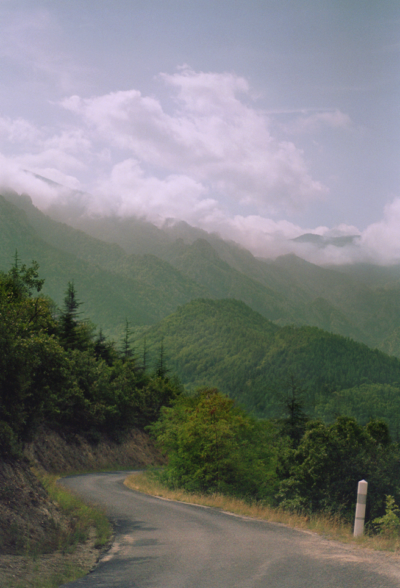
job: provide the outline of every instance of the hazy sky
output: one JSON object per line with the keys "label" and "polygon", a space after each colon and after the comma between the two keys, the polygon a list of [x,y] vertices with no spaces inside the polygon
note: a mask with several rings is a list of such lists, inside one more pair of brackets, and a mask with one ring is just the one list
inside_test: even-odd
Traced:
{"label": "hazy sky", "polygon": [[[9,0],[0,0],[0,184],[30,193],[36,204],[44,209],[57,197],[66,197],[28,173],[33,172],[92,195],[87,204],[92,213],[140,214],[159,224],[166,218],[177,218],[237,240],[261,255],[272,256],[293,250],[314,261],[371,259],[381,262],[400,262],[400,1],[396,0]],[[321,249],[289,240],[309,231],[330,237],[344,234],[361,236],[351,246],[339,248],[331,245]]]}

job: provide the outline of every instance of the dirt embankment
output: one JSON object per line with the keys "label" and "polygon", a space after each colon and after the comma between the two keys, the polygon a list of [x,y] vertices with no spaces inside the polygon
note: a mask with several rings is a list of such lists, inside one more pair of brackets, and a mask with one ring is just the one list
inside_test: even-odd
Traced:
{"label": "dirt embankment", "polygon": [[0,461],[0,554],[9,554],[22,553],[28,550],[39,550],[43,552],[48,552],[55,549],[54,541],[59,527],[68,524],[57,508],[48,497],[46,492],[36,477],[31,471],[27,460],[9,461]]}
{"label": "dirt embankment", "polygon": [[46,473],[64,474],[105,469],[134,469],[163,463],[162,457],[146,434],[138,430],[132,430],[120,444],[103,436],[96,442],[91,442],[83,436],[64,432],[42,429],[31,443],[27,444],[24,451],[24,457],[18,460],[10,459],[0,459],[0,586],[31,585],[29,578],[33,578],[32,569],[40,569],[44,564],[48,570],[53,566],[55,571],[68,560],[68,565],[78,565],[87,572],[96,562],[96,550],[93,545],[79,546],[75,554],[64,556],[57,552],[60,531],[69,529],[70,521],[49,498],[43,487],[31,470],[32,466]]}
{"label": "dirt embankment", "polygon": [[50,430],[42,430],[31,443],[26,445],[24,453],[31,463],[49,473],[71,473],[112,468],[125,469],[143,468],[150,465],[163,464],[163,459],[147,434],[139,430],[133,430],[125,436],[123,442],[119,443],[104,436],[96,442],[91,442],[83,436],[66,432],[60,433]]}

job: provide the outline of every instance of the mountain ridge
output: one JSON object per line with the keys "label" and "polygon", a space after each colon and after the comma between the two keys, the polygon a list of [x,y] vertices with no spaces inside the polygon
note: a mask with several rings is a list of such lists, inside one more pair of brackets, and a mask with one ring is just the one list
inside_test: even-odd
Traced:
{"label": "mountain ridge", "polygon": [[[291,254],[272,260],[260,260],[242,247],[184,223],[165,223],[164,228],[159,228],[140,218],[106,218],[82,216],[80,206],[67,217],[74,226],[54,219],[62,216],[63,208],[52,207],[52,217],[38,210],[28,196],[7,193],[1,209],[2,250],[0,260],[4,268],[9,267],[16,248],[25,260],[36,256],[46,279],[46,291],[60,304],[68,281],[74,280],[90,319],[103,327],[108,334],[119,335],[126,317],[135,326],[151,325],[175,310],[178,306],[197,298],[234,298],[242,300],[252,308],[281,326],[289,324],[317,326],[400,356],[400,270],[371,268],[372,280],[368,283],[368,267],[358,267],[351,276],[348,269],[317,266]],[[99,297],[103,287],[108,301],[114,300],[115,311],[106,310]]]}

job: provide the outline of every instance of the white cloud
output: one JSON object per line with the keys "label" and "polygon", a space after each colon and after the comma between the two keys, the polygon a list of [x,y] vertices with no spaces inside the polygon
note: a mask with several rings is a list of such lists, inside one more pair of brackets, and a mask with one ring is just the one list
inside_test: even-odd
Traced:
{"label": "white cloud", "polygon": [[137,160],[131,158],[116,164],[113,168],[109,177],[101,180],[95,190],[96,197],[92,201],[90,207],[92,211],[100,214],[111,213],[121,216],[132,215],[146,216],[149,220],[159,223],[169,217],[185,219],[186,221],[195,223],[207,207],[214,207],[217,203],[211,199],[203,198],[206,189],[199,183],[187,176],[172,174],[161,180],[153,176],[146,176]]}
{"label": "white cloud", "polygon": [[[159,224],[169,217],[182,220],[243,244],[256,255],[270,257],[292,252],[317,263],[341,263],[365,260],[388,263],[400,260],[400,198],[387,205],[382,221],[370,225],[357,240],[339,247],[330,242],[336,237],[359,234],[358,228],[349,226],[306,228],[270,217],[304,206],[326,193],[326,188],[311,176],[303,153],[293,142],[277,140],[269,117],[255,107],[247,81],[233,74],[197,73],[184,66],[172,75],[160,75],[173,99],[168,108],[154,96],[144,96],[136,89],[89,98],[73,96],[62,101],[63,111],[69,111],[74,121],[59,128],[36,127],[24,119],[0,118],[0,140],[7,148],[9,156],[0,156],[0,184],[31,195],[36,205],[45,210],[58,200],[65,203],[73,189],[92,193],[86,199],[88,211],[102,214],[139,215]],[[350,119],[338,110],[301,116],[297,123],[303,131],[315,132],[322,126],[346,129],[351,123]],[[292,241],[304,233],[314,233],[325,238],[324,247],[317,247],[309,242]],[[44,182],[29,171],[57,182],[66,188]]]}
{"label": "white cloud", "polygon": [[400,198],[396,197],[390,203],[385,206],[383,218],[380,222],[374,223],[367,227],[362,236],[362,245],[363,249],[370,258],[376,262],[381,264],[392,263],[400,263]]}
{"label": "white cloud", "polygon": [[21,155],[15,158],[22,168],[27,168],[33,172],[45,175],[45,169],[54,168],[61,172],[70,170],[78,171],[84,168],[84,164],[76,157],[63,150],[54,148],[50,148],[34,154],[30,153]]}
{"label": "white cloud", "polygon": [[346,130],[352,128],[353,124],[351,118],[346,114],[337,109],[307,114],[303,114],[284,126],[285,131],[290,134],[315,133],[325,128],[338,129]]}
{"label": "white cloud", "polygon": [[186,68],[173,75],[162,74],[162,78],[175,92],[175,110],[170,115],[156,98],[144,96],[137,90],[123,91],[87,99],[74,96],[62,101],[65,108],[81,116],[90,133],[96,133],[115,148],[126,150],[142,164],[154,167],[167,178],[172,174],[188,176],[201,183],[213,198],[223,197],[237,203],[255,206],[261,210],[269,212],[302,206],[326,193],[326,188],[312,177],[306,165],[303,153],[291,142],[276,140],[270,132],[267,117],[253,106],[247,105],[244,99],[250,99],[248,83],[242,78],[231,74],[198,73]]}
{"label": "white cloud", "polygon": [[28,121],[21,118],[18,118],[14,120],[7,117],[0,118],[0,140],[9,142],[13,144],[32,144],[39,139],[40,133],[38,129]]}
{"label": "white cloud", "polygon": [[18,163],[11,159],[7,158],[0,154],[0,188],[8,188],[13,190],[20,194],[25,194],[29,195],[40,209],[46,209],[54,202],[59,200],[68,190],[56,185],[50,184],[42,180],[31,173],[22,169]]}

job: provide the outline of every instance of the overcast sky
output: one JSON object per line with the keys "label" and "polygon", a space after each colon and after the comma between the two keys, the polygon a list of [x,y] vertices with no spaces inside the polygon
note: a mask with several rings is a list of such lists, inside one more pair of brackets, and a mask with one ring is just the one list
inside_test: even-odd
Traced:
{"label": "overcast sky", "polygon": [[[242,243],[258,255],[271,256],[293,251],[317,262],[370,259],[382,263],[400,261],[400,4],[399,0],[87,0],[0,0],[0,184],[31,194],[36,204],[45,210],[56,197],[65,197],[26,171],[91,194],[87,204],[91,213],[138,214],[159,224],[166,218],[178,218]],[[353,244],[339,248],[333,245],[316,249],[310,244],[299,244],[290,240],[306,232],[315,232],[328,238],[340,235],[361,235]]]}

